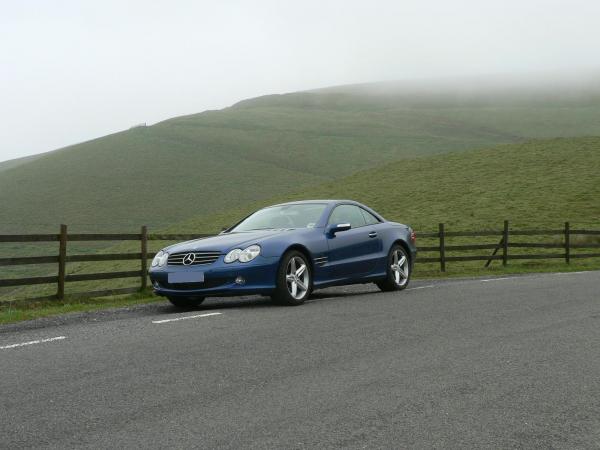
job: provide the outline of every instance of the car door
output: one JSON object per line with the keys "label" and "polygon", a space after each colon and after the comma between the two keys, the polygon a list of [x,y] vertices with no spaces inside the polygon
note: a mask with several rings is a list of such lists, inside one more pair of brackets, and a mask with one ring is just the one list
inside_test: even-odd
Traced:
{"label": "car door", "polygon": [[351,225],[351,229],[327,235],[329,253],[328,258],[328,265],[331,277],[336,279],[356,277],[367,274],[375,268],[377,261],[376,255],[380,252],[381,242],[372,226],[368,225],[363,214],[358,206],[347,204],[335,206],[328,221],[328,226],[346,223]]}
{"label": "car door", "polygon": [[[361,213],[365,219],[370,238],[374,240],[377,244],[376,254],[373,256],[376,258],[380,258],[383,251],[383,241],[382,237],[379,233],[385,228],[384,222],[368,211],[364,208],[360,208]],[[387,258],[387,253],[384,252],[386,256]]]}

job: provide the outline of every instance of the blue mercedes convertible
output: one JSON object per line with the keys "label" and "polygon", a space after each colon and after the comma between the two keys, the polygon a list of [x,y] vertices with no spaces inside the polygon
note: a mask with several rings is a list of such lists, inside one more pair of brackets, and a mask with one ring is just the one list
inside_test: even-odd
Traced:
{"label": "blue mercedes convertible", "polygon": [[382,291],[396,291],[405,289],[409,282],[416,251],[415,234],[409,226],[385,220],[381,215],[364,205],[349,200],[310,200],[275,205],[258,210],[217,236],[189,241],[170,246],[158,252],[154,258],[149,273],[155,293],[166,297],[177,307],[190,307],[198,305],[208,296],[240,295],[255,294],[271,296],[276,302],[287,305],[299,305],[307,299],[313,290],[330,286],[374,282]]}

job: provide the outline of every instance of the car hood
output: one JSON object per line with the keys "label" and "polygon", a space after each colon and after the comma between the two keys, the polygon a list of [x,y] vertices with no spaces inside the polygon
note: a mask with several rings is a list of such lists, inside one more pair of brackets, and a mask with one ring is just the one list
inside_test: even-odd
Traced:
{"label": "car hood", "polygon": [[288,233],[294,231],[293,229],[280,229],[276,230],[262,230],[243,232],[237,232],[227,233],[211,237],[198,239],[175,244],[164,249],[170,253],[192,251],[217,251],[225,253],[234,248],[244,248],[250,245],[259,243],[264,240],[284,233]]}

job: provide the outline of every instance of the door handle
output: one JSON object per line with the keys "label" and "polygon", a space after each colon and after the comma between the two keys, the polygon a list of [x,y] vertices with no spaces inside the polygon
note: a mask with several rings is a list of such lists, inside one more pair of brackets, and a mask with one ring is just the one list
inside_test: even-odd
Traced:
{"label": "door handle", "polygon": [[374,232],[370,232],[368,236],[371,238],[373,238],[377,237],[377,233],[373,231]]}

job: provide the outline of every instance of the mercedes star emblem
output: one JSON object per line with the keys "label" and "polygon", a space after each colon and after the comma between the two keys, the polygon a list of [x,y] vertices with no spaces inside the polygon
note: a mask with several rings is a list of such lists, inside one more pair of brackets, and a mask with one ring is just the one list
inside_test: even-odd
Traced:
{"label": "mercedes star emblem", "polygon": [[195,254],[193,253],[189,253],[185,255],[183,259],[183,264],[185,265],[189,265],[193,264],[196,258]]}

